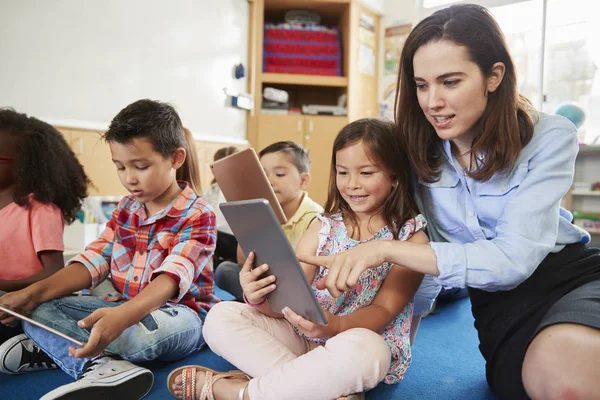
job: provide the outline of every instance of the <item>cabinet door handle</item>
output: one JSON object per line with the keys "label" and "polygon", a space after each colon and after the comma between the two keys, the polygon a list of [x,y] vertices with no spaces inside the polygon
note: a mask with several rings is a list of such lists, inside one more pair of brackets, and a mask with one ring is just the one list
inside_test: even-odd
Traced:
{"label": "cabinet door handle", "polygon": [[82,139],[81,137],[76,139],[71,142],[71,146],[76,156],[77,155],[82,155],[83,153],[83,137]]}
{"label": "cabinet door handle", "polygon": [[309,122],[309,127],[308,132],[311,133],[313,132],[314,124],[312,119],[310,119]]}
{"label": "cabinet door handle", "polygon": [[304,139],[307,141],[311,140],[310,139],[310,135],[305,135]]}
{"label": "cabinet door handle", "polygon": [[297,131],[298,133],[302,133],[303,129],[303,120],[301,119],[300,118],[297,122]]}

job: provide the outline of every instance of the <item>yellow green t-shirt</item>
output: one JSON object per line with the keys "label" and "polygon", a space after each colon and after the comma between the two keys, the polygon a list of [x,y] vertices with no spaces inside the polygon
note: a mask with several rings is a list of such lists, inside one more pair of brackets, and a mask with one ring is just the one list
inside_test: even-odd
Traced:
{"label": "yellow green t-shirt", "polygon": [[308,228],[311,222],[315,219],[318,214],[323,212],[323,207],[311,199],[305,191],[300,205],[300,206],[292,217],[282,226],[285,234],[294,249],[304,233]]}

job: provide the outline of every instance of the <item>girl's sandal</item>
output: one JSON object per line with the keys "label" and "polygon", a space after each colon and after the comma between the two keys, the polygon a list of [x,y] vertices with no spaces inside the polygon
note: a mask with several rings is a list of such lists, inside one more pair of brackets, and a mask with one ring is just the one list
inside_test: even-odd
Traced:
{"label": "girl's sandal", "polygon": [[340,397],[336,400],[363,400],[365,399],[365,395],[364,392],[362,392],[360,393],[351,394],[349,395]]}
{"label": "girl's sandal", "polygon": [[[168,391],[175,397],[184,400],[214,400],[213,386],[219,379],[244,379],[249,381],[252,378],[240,371],[220,372],[201,366],[184,366],[174,369],[169,375],[167,379]],[[199,399],[196,396],[196,375],[198,371],[203,371],[206,373],[205,382],[202,388]],[[182,397],[177,397],[174,393],[172,387],[178,375],[182,375]],[[243,395],[246,387],[243,387],[239,393],[240,400],[243,400]]]}

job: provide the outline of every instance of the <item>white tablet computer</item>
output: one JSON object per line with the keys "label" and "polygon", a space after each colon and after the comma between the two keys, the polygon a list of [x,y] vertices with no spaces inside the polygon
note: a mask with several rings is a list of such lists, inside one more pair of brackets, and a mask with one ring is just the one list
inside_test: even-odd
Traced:
{"label": "white tablet computer", "polygon": [[268,200],[278,219],[281,224],[285,223],[287,219],[279,203],[263,168],[253,148],[249,148],[221,159],[210,165],[214,176],[225,198],[229,202],[264,198]]}
{"label": "white tablet computer", "polygon": [[267,296],[274,312],[280,313],[283,308],[288,307],[306,319],[321,325],[326,325],[327,321],[292,247],[267,200],[263,199],[223,203],[219,206],[221,210],[245,254],[255,252],[255,267],[264,264],[269,264],[269,269],[263,276],[275,275],[277,288]]}
{"label": "white tablet computer", "polygon": [[46,325],[30,318],[18,312],[3,305],[0,305],[0,311],[4,312],[17,318],[30,323],[45,330],[61,337],[81,347],[84,347],[84,343],[73,338]]}

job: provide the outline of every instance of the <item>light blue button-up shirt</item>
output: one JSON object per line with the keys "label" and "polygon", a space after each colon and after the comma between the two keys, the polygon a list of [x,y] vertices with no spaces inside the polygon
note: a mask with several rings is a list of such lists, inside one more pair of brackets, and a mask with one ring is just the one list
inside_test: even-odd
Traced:
{"label": "light blue button-up shirt", "polygon": [[419,208],[428,220],[430,243],[437,257],[437,264],[440,274],[437,280],[445,287],[471,287],[489,291],[510,290],[528,278],[549,253],[560,251],[565,245],[575,243],[588,243],[591,239],[589,233],[572,224],[572,214],[559,205],[573,182],[575,160],[578,150],[578,144],[575,127],[563,117],[538,113],[532,140],[523,148],[513,170],[508,174],[499,172],[486,182],[479,182],[467,176],[452,154],[449,140],[443,142],[443,151],[447,161],[442,165],[440,179],[433,183],[419,182],[416,186],[416,197]]}

